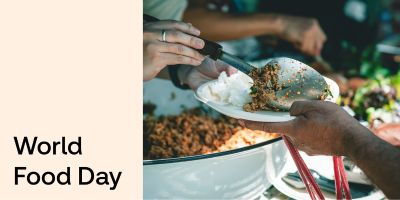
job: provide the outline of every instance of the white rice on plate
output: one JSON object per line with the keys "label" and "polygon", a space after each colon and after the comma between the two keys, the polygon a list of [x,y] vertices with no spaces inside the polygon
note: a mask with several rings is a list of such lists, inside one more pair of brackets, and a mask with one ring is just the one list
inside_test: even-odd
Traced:
{"label": "white rice on plate", "polygon": [[207,100],[219,102],[220,103],[231,104],[235,106],[242,106],[247,103],[251,102],[251,98],[249,94],[250,92],[250,87],[252,86],[253,80],[248,76],[242,72],[238,72],[228,77],[226,73],[222,72],[217,80],[207,85],[200,91],[202,97],[207,99]]}

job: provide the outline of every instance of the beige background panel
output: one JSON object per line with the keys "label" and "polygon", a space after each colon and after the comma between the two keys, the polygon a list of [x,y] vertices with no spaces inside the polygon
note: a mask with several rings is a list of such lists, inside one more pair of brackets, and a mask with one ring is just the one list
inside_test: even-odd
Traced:
{"label": "beige background panel", "polygon": [[[137,199],[142,191],[141,149],[142,122],[141,118],[142,108],[142,45],[142,5],[142,1],[114,1],[84,0],[56,1],[52,0],[23,0],[19,1],[0,1],[0,142],[0,199],[93,199]],[[78,136],[82,136],[82,147],[83,155],[63,155],[60,150],[58,155],[17,155],[13,136],[39,136],[39,140],[60,140],[62,136],[67,136],[67,141],[76,140]],[[67,165],[71,167],[71,186],[60,186],[56,184],[49,186],[41,184],[32,187],[25,182],[18,186],[14,186],[14,170],[15,166],[25,166],[30,170],[41,172],[66,170]],[[78,186],[78,166],[87,166],[96,171],[122,171],[121,179],[115,191],[110,191],[108,186],[99,186],[95,184],[88,186]]]}

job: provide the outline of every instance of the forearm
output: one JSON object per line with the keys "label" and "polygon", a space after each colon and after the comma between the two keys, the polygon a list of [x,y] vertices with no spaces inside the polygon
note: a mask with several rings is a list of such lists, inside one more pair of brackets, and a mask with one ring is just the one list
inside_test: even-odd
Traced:
{"label": "forearm", "polygon": [[346,140],[345,149],[347,149],[347,154],[366,174],[372,181],[375,184],[383,191],[388,198],[400,198],[400,191],[398,187],[400,184],[400,149],[393,146],[377,137],[367,129],[363,127],[356,127]]}
{"label": "forearm", "polygon": [[260,14],[238,15],[233,15],[216,11],[207,10],[204,6],[197,6],[195,7],[189,7],[185,12],[183,18],[184,21],[192,24],[201,30],[201,36],[209,40],[220,41],[238,39],[251,36],[256,36],[268,34],[275,35],[282,31],[281,21],[277,15],[273,14]]}

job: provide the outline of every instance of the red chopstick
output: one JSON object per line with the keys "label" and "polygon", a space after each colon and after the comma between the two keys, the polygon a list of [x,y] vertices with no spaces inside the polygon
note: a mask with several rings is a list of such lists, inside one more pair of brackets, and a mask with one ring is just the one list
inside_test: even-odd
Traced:
{"label": "red chopstick", "polygon": [[283,139],[288,148],[291,155],[294,160],[294,161],[299,173],[302,180],[305,185],[308,192],[309,193],[312,200],[316,199],[316,198],[312,189],[311,189],[306,177],[303,171],[304,170],[299,170],[302,169],[301,165],[295,157],[297,157],[297,156],[292,147],[292,145],[290,141],[284,136],[283,135]]}
{"label": "red chopstick", "polygon": [[301,177],[312,200],[316,199],[317,196],[318,198],[319,199],[324,200],[324,197],[319,187],[316,183],[314,179],[299,153],[290,140],[290,139],[283,135],[283,139],[285,143],[288,148],[291,155],[295,163]]}
{"label": "red chopstick", "polygon": [[341,181],[340,181],[341,179],[338,166],[338,160],[336,156],[333,156],[333,164],[335,180],[336,199],[338,200],[342,200],[342,192]]}
{"label": "red chopstick", "polygon": [[345,198],[348,200],[352,199],[350,190],[346,174],[344,167],[343,161],[341,157],[339,156],[333,156],[333,160],[335,177],[336,194],[336,198],[338,199],[342,199],[343,197],[343,190],[344,192]]}
{"label": "red chopstick", "polygon": [[348,200],[352,199],[350,190],[347,177],[344,166],[343,161],[341,157],[339,157],[339,167],[341,174],[342,185],[344,188],[345,198]]}
{"label": "red chopstick", "polygon": [[[301,156],[290,140],[287,136],[283,136],[283,139],[295,163],[301,178],[306,187],[307,190],[312,200],[319,199],[323,200],[324,197],[320,189]],[[344,167],[343,162],[340,156],[333,156],[334,172],[335,177],[336,199],[343,199],[343,190],[346,199],[349,200],[351,199],[351,194]]]}

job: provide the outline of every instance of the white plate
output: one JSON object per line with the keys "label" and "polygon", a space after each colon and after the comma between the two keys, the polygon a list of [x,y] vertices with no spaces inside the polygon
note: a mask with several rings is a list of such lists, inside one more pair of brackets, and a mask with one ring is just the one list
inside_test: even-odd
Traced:
{"label": "white plate", "polygon": [[[298,171],[292,158],[288,158],[286,163],[284,167],[281,171],[277,176],[273,177],[273,174],[268,174],[270,180],[273,180],[272,183],[274,187],[284,194],[294,199],[303,200],[307,200],[311,198],[305,189],[296,189],[290,186],[281,179],[288,173]],[[303,152],[300,153],[306,164],[310,169],[313,169],[322,175],[328,178],[333,179],[334,175],[333,168],[333,162],[331,156],[309,156]],[[360,198],[356,198],[359,200],[376,200],[384,198],[384,194],[379,190],[374,190],[367,196]],[[324,195],[325,199],[336,199],[335,194],[329,193],[322,191]]]}
{"label": "white plate", "polygon": [[[289,112],[284,112],[264,111],[248,112],[244,111],[242,107],[220,102],[214,101],[209,100],[201,96],[202,92],[201,91],[208,85],[214,82],[215,80],[206,83],[202,85],[196,90],[195,97],[200,101],[206,104],[217,111],[232,118],[249,120],[253,121],[266,122],[281,122],[288,121],[295,118],[292,116],[290,116]],[[332,97],[327,97],[326,101],[336,102],[339,96],[339,88],[337,84],[332,80],[326,77],[324,77],[327,83],[332,94]]]}

